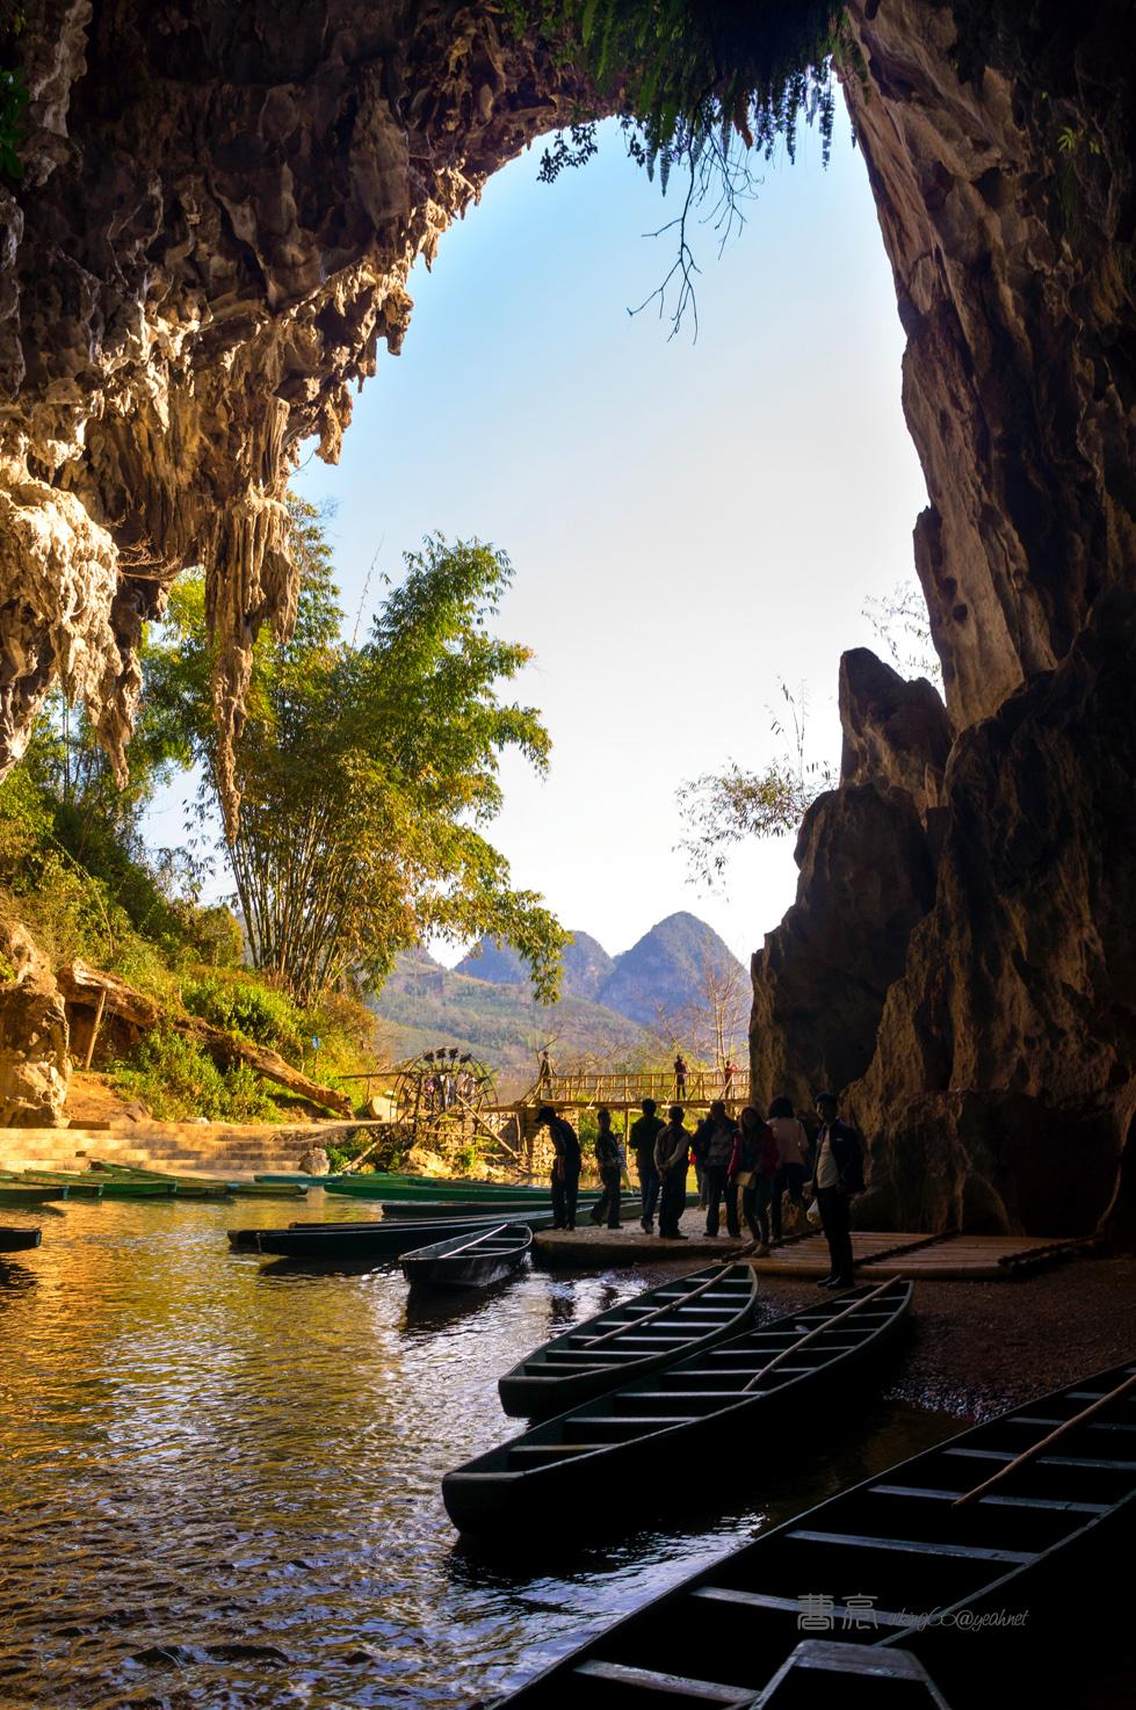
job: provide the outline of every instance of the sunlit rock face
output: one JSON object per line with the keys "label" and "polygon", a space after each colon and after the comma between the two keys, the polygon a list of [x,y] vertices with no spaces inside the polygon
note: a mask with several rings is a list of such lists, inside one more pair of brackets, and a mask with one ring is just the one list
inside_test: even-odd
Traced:
{"label": "sunlit rock face", "polygon": [[31,96],[23,181],[0,196],[0,771],[21,753],[30,720],[55,672],[84,700],[120,768],[140,685],[133,651],[144,619],[160,609],[165,584],[185,564],[206,564],[210,614],[223,648],[215,698],[223,732],[236,731],[255,632],[266,620],[286,631],[294,615],[295,580],[285,552],[283,494],[301,440],[316,434],[321,455],[334,460],[351,414],[351,389],[375,371],[380,343],[397,351],[411,311],[405,280],[416,256],[432,257],[441,232],[475,200],[487,175],[566,114],[581,85],[530,50],[504,41],[495,9],[376,0],[111,0],[26,0],[27,77]]}
{"label": "sunlit rock face", "polygon": [[0,919],[0,1127],[52,1126],[65,1125],[63,1112],[70,1076],[69,1036],[64,1003],[51,970],[38,946],[20,925]]}
{"label": "sunlit rock face", "polygon": [[[802,831],[797,903],[754,960],[753,1065],[758,1091],[805,1093],[849,1065],[847,1102],[870,1142],[872,1188],[858,1208],[863,1226],[1082,1233],[1099,1224],[1127,1240],[1136,1236],[1133,1148],[1124,1149],[1136,1109],[1133,1047],[1136,994],[1136,727],[1130,692],[1136,661],[1131,591],[1136,585],[1136,349],[1131,246],[1134,232],[1131,17],[1110,2],[1052,10],[1062,32],[1038,54],[998,33],[1009,7],[856,0],[850,9],[864,64],[844,80],[907,330],[903,400],[932,501],[915,528],[916,559],[943,668],[953,741],[917,684],[903,698],[871,655],[846,655],[841,676],[842,788],[815,808]],[[885,799],[906,799],[927,835],[881,841],[881,824],[860,807],[871,784]]]}

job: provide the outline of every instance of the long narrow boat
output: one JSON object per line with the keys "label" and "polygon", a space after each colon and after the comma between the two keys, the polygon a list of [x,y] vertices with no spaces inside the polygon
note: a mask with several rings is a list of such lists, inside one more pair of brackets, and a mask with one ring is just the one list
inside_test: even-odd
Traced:
{"label": "long narrow boat", "polygon": [[[236,1250],[252,1250],[267,1255],[318,1261],[349,1261],[393,1258],[413,1248],[465,1233],[476,1234],[497,1223],[500,1219],[484,1216],[466,1221],[447,1220],[433,1224],[416,1220],[404,1222],[391,1219],[339,1224],[321,1224],[281,1229],[230,1230],[229,1245]],[[551,1225],[551,1214],[540,1213],[520,1219],[533,1229]]]}
{"label": "long narrow boat", "polygon": [[185,1173],[160,1171],[140,1166],[104,1166],[118,1180],[155,1182],[173,1187],[176,1197],[195,1198],[217,1198],[250,1197],[261,1199],[279,1199],[300,1200],[305,1198],[307,1190],[300,1184],[267,1183],[220,1177],[208,1177]]}
{"label": "long narrow boat", "polygon": [[[722,1444],[735,1449],[744,1442],[746,1461],[762,1464],[761,1432],[784,1432],[788,1422],[820,1407],[837,1391],[843,1411],[866,1373],[896,1340],[911,1305],[912,1283],[902,1278],[872,1288],[862,1287],[758,1327],[571,1409],[473,1460],[443,1479],[442,1494],[451,1519],[462,1532],[484,1534],[540,1514],[560,1528],[593,1519],[601,1492],[639,1488],[656,1509],[674,1482],[654,1477],[667,1466],[690,1465]],[[678,1342],[688,1331],[683,1322],[662,1317],[654,1323]]]}
{"label": "long narrow boat", "polygon": [[484,1288],[502,1280],[519,1269],[530,1253],[533,1241],[532,1228],[523,1223],[502,1223],[472,1234],[464,1233],[405,1253],[400,1261],[404,1276],[414,1287],[451,1288]]}
{"label": "long narrow boat", "polygon": [[[524,1217],[534,1212],[552,1212],[552,1201],[547,1192],[541,1199],[498,1201],[489,1200],[449,1201],[382,1201],[379,1206],[384,1216],[406,1220],[416,1218],[435,1221],[447,1218],[466,1219],[476,1216],[494,1215],[501,1218]],[[577,1203],[577,1221],[582,1221],[598,1203],[601,1196],[596,1189],[580,1193]],[[624,1218],[639,1217],[639,1206],[637,1202],[634,1208],[624,1206]]]}
{"label": "long narrow boat", "polygon": [[[1131,1362],[1010,1410],[851,1488],[735,1550],[621,1621],[497,1703],[504,1710],[638,1710],[664,1703],[676,1710],[751,1705],[788,1660],[807,1625],[853,1644],[913,1654],[956,1707],[993,1701],[994,1683],[1010,1683],[1017,1703],[1082,1703],[1063,1694],[1058,1670],[1075,1671],[1080,1683],[1130,1641],[1131,1554],[1136,1538],[1136,1389],[1125,1387],[1136,1372]],[[795,1710],[818,1710],[867,1699],[839,1694],[821,1670],[807,1693],[803,1674],[790,1701]],[[980,1487],[999,1470],[1006,1476],[984,1492]],[[1065,1423],[1069,1430],[1040,1448]]]}
{"label": "long narrow boat", "polygon": [[31,1184],[20,1182],[0,1181],[0,1204],[12,1206],[24,1206],[33,1208],[51,1201],[64,1200],[68,1198],[68,1189],[66,1185],[49,1183]]}
{"label": "long narrow boat", "polygon": [[35,1188],[54,1188],[65,1186],[68,1190],[67,1199],[98,1199],[102,1196],[100,1184],[77,1172],[68,1173],[29,1169],[18,1173],[8,1171],[0,1172],[0,1185],[12,1184]]}
{"label": "long narrow boat", "polygon": [[680,1357],[709,1348],[741,1332],[752,1317],[758,1298],[757,1276],[750,1264],[712,1265],[669,1280],[591,1318],[540,1346],[499,1380],[500,1399],[507,1415],[531,1419],[543,1419],[674,1363]]}
{"label": "long narrow boat", "polygon": [[0,1230],[0,1253],[7,1253],[30,1250],[39,1246],[41,1242],[41,1230],[37,1227],[24,1227],[2,1226]]}

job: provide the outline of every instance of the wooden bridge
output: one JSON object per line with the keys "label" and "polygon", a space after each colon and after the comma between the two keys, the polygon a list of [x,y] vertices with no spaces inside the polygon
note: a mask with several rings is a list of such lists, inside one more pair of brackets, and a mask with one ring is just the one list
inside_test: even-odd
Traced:
{"label": "wooden bridge", "polygon": [[734,1107],[748,1103],[750,1088],[749,1069],[688,1070],[684,1077],[676,1078],[673,1070],[637,1073],[599,1072],[554,1073],[542,1077],[509,1109],[518,1110],[547,1104],[555,1108],[589,1109],[601,1106],[625,1112],[637,1108],[645,1098],[652,1097],[661,1108],[676,1102],[687,1108],[702,1108],[719,1099]]}

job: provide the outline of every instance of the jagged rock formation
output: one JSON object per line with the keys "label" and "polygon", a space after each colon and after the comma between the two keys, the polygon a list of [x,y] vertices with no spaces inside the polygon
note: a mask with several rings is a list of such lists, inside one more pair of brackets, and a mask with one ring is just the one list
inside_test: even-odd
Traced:
{"label": "jagged rock formation", "polygon": [[[876,1131],[876,1184],[898,1217],[1090,1226],[1136,1163],[1116,1165],[1132,1113],[1124,988],[1125,901],[1097,865],[1132,781],[1131,752],[1111,723],[1106,747],[1095,720],[1111,708],[1127,622],[1085,630],[1103,595],[1133,587],[1136,558],[1136,340],[1131,20],[1125,1],[851,0],[848,10],[863,57],[845,81],[907,332],[903,401],[931,496],[915,539],[956,742],[940,787],[943,741],[913,702],[881,714],[861,660],[846,717],[845,785],[808,825],[798,912],[758,972],[762,1073],[783,1073],[805,1046],[801,991],[835,945],[861,998],[841,1022],[850,1050],[814,1037],[809,1064],[838,1079],[864,1064],[856,1105]],[[333,459],[350,415],[349,387],[374,372],[379,342],[396,351],[408,320],[407,272],[503,160],[590,100],[583,82],[544,45],[507,40],[498,9],[433,0],[154,0],[25,0],[29,117],[24,181],[0,194],[0,767],[12,761],[53,673],[84,699],[119,764],[139,686],[133,643],[178,567],[204,561],[221,653],[216,700],[223,734],[237,730],[252,638],[263,621],[288,626],[295,592],[282,544],[284,484],[300,441],[311,434]],[[1054,1117],[1070,1124],[1075,1193],[1051,1192]],[[848,902],[838,922],[821,904],[821,879]],[[934,905],[924,914],[927,860],[939,853]],[[1056,818],[1030,829],[1030,807]]]}
{"label": "jagged rock formation", "polygon": [[63,1110],[70,1078],[69,1033],[64,1003],[48,963],[25,928],[0,918],[0,1127],[66,1126]]}
{"label": "jagged rock formation", "polygon": [[[850,8],[867,75],[845,82],[908,332],[903,401],[932,500],[916,527],[916,565],[927,597],[956,740],[944,767],[947,731],[922,724],[922,701],[888,710],[887,679],[855,654],[842,668],[843,784],[805,827],[798,903],[755,961],[754,1066],[761,1082],[802,1063],[811,1077],[844,1045],[850,1104],[872,1145],[872,1189],[859,1209],[865,1223],[1088,1232],[1101,1218],[1114,1233],[1136,1236],[1130,1127],[1136,1107],[1132,1052],[1136,929],[1131,846],[1136,759],[1130,689],[1136,657],[1132,593],[1136,568],[1136,315],[1132,287],[1133,190],[1131,18],[1120,4],[1026,9],[899,0],[857,0]],[[839,943],[853,987],[895,980],[876,1012],[866,998],[850,1016],[806,1018],[802,1003]],[[928,832],[882,854],[878,824],[852,818],[870,786],[894,803],[904,798]],[[934,898],[902,917],[878,918],[870,876],[924,897],[930,861]]]}
{"label": "jagged rock formation", "polygon": [[253,638],[266,620],[286,631],[294,615],[295,580],[284,550],[284,489],[302,439],[318,435],[320,455],[334,460],[351,412],[350,389],[375,371],[379,343],[397,352],[412,309],[405,280],[417,255],[432,256],[443,229],[475,200],[487,175],[570,111],[582,81],[504,33],[497,9],[427,0],[312,0],[282,8],[273,0],[146,0],[26,0],[25,61],[30,98],[22,184],[0,194],[0,770],[19,755],[35,710],[55,674],[84,702],[119,768],[141,684],[133,650],[143,621],[160,607],[163,587],[183,565],[205,563],[210,617],[222,644],[215,698],[223,735],[237,730]]}

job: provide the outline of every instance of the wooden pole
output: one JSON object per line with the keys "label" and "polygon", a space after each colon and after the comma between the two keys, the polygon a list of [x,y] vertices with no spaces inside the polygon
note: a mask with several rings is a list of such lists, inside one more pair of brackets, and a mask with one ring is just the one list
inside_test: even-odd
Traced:
{"label": "wooden pole", "polygon": [[94,1050],[104,1013],[106,1001],[106,990],[104,986],[100,990],[91,1032],[88,1043],[84,1063],[84,1071],[90,1071]]}
{"label": "wooden pole", "polygon": [[957,1498],[952,1506],[964,1505],[976,1500],[1004,1479],[1008,1474],[1039,1455],[1072,1429],[1088,1420],[1108,1405],[1136,1389],[1136,1372],[1133,1372],[1125,1381],[1050,1432],[1038,1442],[1025,1450],[982,1483]]}
{"label": "wooden pole", "polygon": [[779,1353],[748,1381],[740,1393],[746,1393],[791,1354],[796,1352],[820,1334],[857,1311],[901,1279],[888,1279],[833,1317],[820,1324]]}

